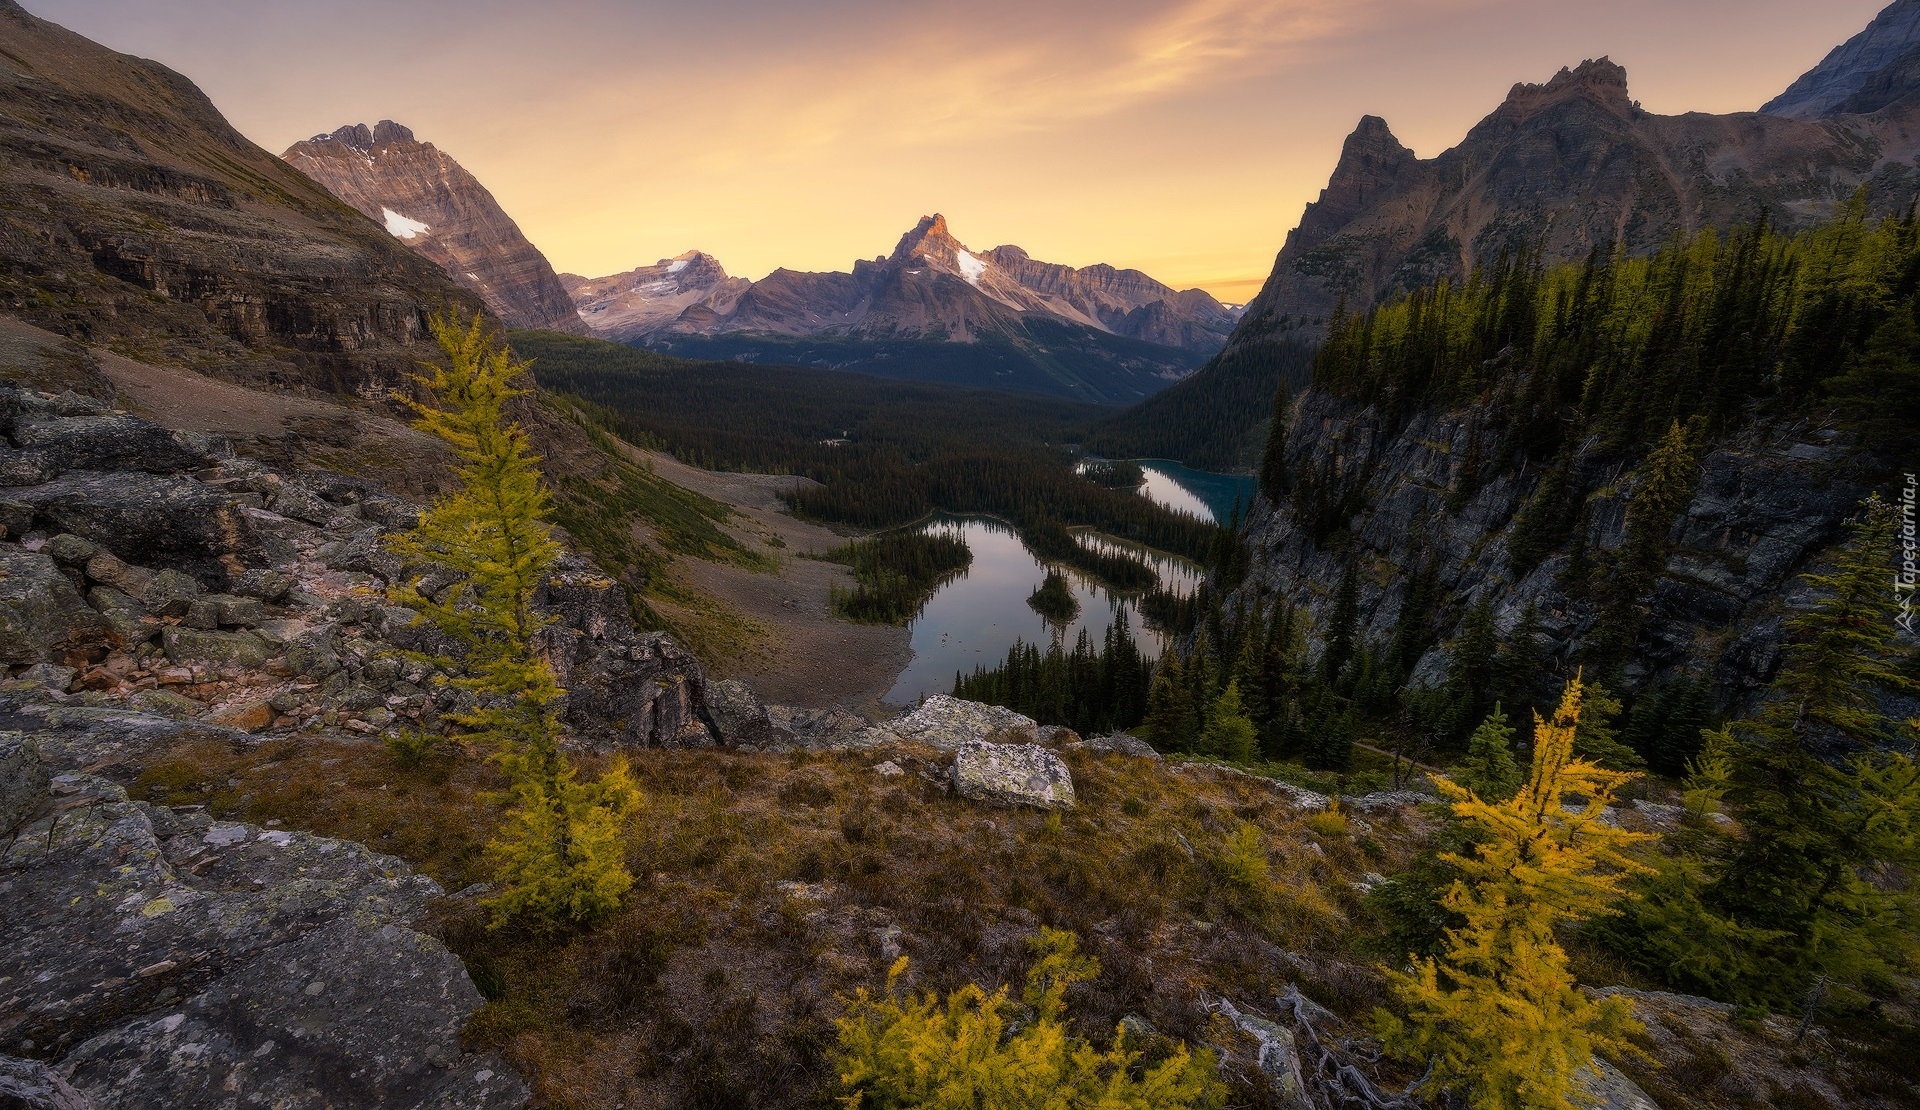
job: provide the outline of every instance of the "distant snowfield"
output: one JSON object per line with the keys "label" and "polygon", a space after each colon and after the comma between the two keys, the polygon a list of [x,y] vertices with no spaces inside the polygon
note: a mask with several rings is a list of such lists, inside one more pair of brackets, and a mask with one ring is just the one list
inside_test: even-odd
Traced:
{"label": "distant snowfield", "polygon": [[969,283],[978,286],[987,268],[987,263],[975,257],[965,250],[957,250],[956,259],[962,275]]}
{"label": "distant snowfield", "polygon": [[691,260],[683,259],[676,259],[666,268],[669,274],[681,272],[689,266]]}
{"label": "distant snowfield", "polygon": [[382,212],[384,217],[386,230],[391,234],[401,239],[410,240],[416,236],[431,231],[429,225],[402,215],[389,208],[382,207]]}

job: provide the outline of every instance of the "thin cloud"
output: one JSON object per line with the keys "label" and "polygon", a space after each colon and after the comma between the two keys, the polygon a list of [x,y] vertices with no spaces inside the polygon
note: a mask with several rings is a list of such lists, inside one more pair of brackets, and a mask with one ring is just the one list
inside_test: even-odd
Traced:
{"label": "thin cloud", "polygon": [[[1056,128],[1135,109],[1152,100],[1197,90],[1282,66],[1305,48],[1357,32],[1410,5],[1378,0],[1187,0],[1171,10],[1108,21],[1022,29],[1011,37],[1006,27],[913,26],[867,41],[841,55],[825,73],[816,57],[758,67],[753,75],[710,92],[703,110],[663,125],[673,131],[717,130],[746,141],[712,145],[704,157],[734,164],[809,157],[838,144],[909,150],[939,144],[974,142]],[[1418,0],[1414,7],[1440,7],[1445,0]]]}

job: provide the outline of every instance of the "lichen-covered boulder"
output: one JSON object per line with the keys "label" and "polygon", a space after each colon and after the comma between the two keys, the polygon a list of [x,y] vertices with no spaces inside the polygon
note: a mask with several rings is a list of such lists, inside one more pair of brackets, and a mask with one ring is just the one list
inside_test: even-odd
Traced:
{"label": "lichen-covered boulder", "polygon": [[0,1012],[0,1053],[55,1058],[79,1093],[114,1108],[202,1108],[269,1105],[301,1110],[341,1106],[508,1108],[523,1105],[527,1092],[498,1058],[461,1052],[458,1030],[482,1001],[457,957],[414,926],[440,888],[402,863],[354,843],[231,822],[131,801],[112,783],[85,775],[57,775],[50,782],[59,804],[12,839],[0,860]]}
{"label": "lichen-covered boulder", "polygon": [[934,694],[909,713],[875,726],[860,737],[861,747],[890,742],[906,742],[922,744],[945,751],[956,751],[968,743],[990,741],[1031,743],[1038,738],[1039,728],[1033,719],[1008,709],[965,700],[942,694]]}
{"label": "lichen-covered boulder", "polygon": [[962,743],[957,753],[952,772],[952,781],[956,792],[964,798],[999,805],[1026,805],[1044,808],[1066,808],[1076,804],[1073,783],[1067,767],[1056,753],[1034,744],[998,744],[976,741]]}
{"label": "lichen-covered boulder", "polygon": [[577,735],[598,746],[679,747],[710,745],[716,742],[706,723],[707,678],[699,661],[665,633],[637,634],[622,586],[581,559],[567,558],[544,585],[539,602],[557,621],[547,632],[560,682],[567,690],[566,719]]}
{"label": "lichen-covered boulder", "polygon": [[130,563],[147,566],[190,564],[214,565],[224,556],[246,561],[258,559],[260,545],[238,503],[228,494],[188,477],[139,473],[74,471],[50,482],[6,491],[9,499],[31,506],[36,524],[87,539]]}
{"label": "lichen-covered boulder", "polygon": [[27,664],[90,658],[103,654],[115,637],[107,619],[86,604],[75,585],[50,556],[11,545],[0,545],[0,663]]}
{"label": "lichen-covered boulder", "polygon": [[772,705],[766,707],[769,718],[775,727],[791,735],[793,747],[811,750],[836,750],[846,747],[851,739],[870,727],[871,722],[861,715],[840,707],[802,708]]}
{"label": "lichen-covered boulder", "polygon": [[1128,733],[1114,733],[1070,742],[1064,745],[1067,750],[1084,751],[1131,756],[1156,760],[1161,758],[1160,753],[1144,741]]}
{"label": "lichen-covered boulder", "polygon": [[275,654],[263,639],[249,632],[224,632],[181,627],[167,627],[161,635],[166,656],[175,663],[197,662],[246,668],[259,668]]}
{"label": "lichen-covered boulder", "polygon": [[7,836],[36,809],[43,797],[49,780],[49,775],[34,744],[19,732],[0,732],[0,837]]}

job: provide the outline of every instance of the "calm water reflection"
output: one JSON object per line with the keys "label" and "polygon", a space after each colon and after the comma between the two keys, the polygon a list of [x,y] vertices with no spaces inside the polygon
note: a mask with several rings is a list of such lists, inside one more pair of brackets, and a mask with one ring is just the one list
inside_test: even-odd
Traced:
{"label": "calm water reflection", "polygon": [[[1144,655],[1156,659],[1164,646],[1164,637],[1144,624],[1130,595],[1115,594],[1070,568],[1061,568],[1080,606],[1078,617],[1064,628],[1051,626],[1025,602],[1043,581],[1048,568],[1028,551],[1010,528],[996,521],[976,518],[943,518],[923,526],[923,531],[955,535],[966,541],[974,556],[968,572],[940,587],[910,627],[913,658],[884,700],[896,705],[909,705],[928,694],[950,691],[956,674],[1000,663],[1017,640],[1044,645],[1059,637],[1069,649],[1083,627],[1098,644],[1121,612],[1125,613]],[[1244,506],[1255,493],[1254,478],[1197,471],[1165,460],[1139,460],[1146,480],[1138,492],[1167,508],[1219,523],[1228,520],[1236,504]],[[1200,582],[1198,567],[1160,552],[1083,532],[1082,543],[1131,555],[1153,566],[1163,586],[1185,596]]]}
{"label": "calm water reflection", "polygon": [[[1059,635],[1069,649],[1083,627],[1097,644],[1123,610],[1144,655],[1157,659],[1164,638],[1144,625],[1130,596],[1113,593],[1070,568],[1060,568],[1079,603],[1079,616],[1063,628],[1048,625],[1026,602],[1043,581],[1048,568],[1030,553],[1011,529],[996,521],[972,518],[938,520],[924,526],[923,531],[960,536],[974,554],[969,570],[940,588],[910,627],[913,659],[884,700],[897,705],[909,705],[928,694],[951,691],[955,674],[1000,663],[1017,640],[1044,645]],[[1162,555],[1128,547],[1127,552],[1148,557],[1168,587],[1189,591],[1196,580],[1193,567]],[[1084,541],[1119,546],[1093,536]]]}

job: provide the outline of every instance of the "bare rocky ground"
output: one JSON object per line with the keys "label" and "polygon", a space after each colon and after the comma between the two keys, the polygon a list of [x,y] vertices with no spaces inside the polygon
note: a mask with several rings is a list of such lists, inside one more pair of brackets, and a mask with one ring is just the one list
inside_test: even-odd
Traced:
{"label": "bare rocky ground", "polygon": [[739,659],[714,667],[715,676],[743,680],[767,701],[809,707],[839,706],[879,719],[898,710],[880,701],[912,657],[905,627],[853,624],[834,616],[829,603],[832,589],[851,589],[854,583],[846,567],[814,558],[848,541],[854,535],[793,517],[779,499],[779,493],[806,479],[769,475],[722,473],[692,468],[667,455],[649,454],[657,472],[668,480],[731,505],[739,516],[733,529],[742,540],[759,542],[780,564],[772,576],[705,561],[687,561],[682,571],[695,587],[769,630],[769,635]]}

